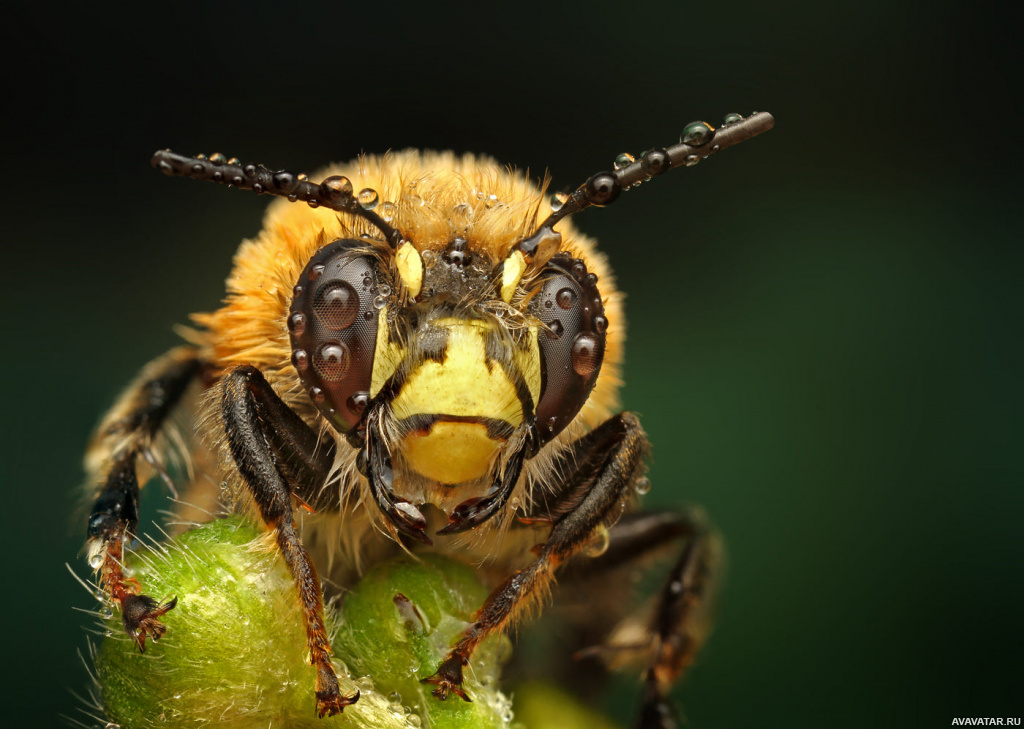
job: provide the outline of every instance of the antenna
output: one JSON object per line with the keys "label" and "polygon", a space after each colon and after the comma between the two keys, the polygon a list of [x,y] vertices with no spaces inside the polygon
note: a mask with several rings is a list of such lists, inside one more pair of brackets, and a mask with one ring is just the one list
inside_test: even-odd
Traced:
{"label": "antenna", "polygon": [[670,147],[649,149],[637,161],[629,154],[619,155],[614,164],[614,170],[595,174],[568,196],[558,197],[558,205],[533,234],[518,243],[516,247],[532,262],[545,262],[557,251],[562,238],[553,228],[561,220],[591,206],[605,206],[615,201],[622,191],[676,167],[693,167],[703,158],[752,138],[774,127],[774,117],[768,112],[755,112],[745,119],[737,113],[727,115],[722,126],[716,129],[705,122],[694,122],[684,127],[679,143]]}
{"label": "antenna", "polygon": [[378,200],[377,192],[367,188],[354,196],[351,180],[342,176],[331,176],[319,183],[308,182],[305,174],[297,174],[284,170],[272,171],[261,165],[243,164],[236,158],[228,159],[222,154],[187,156],[177,154],[166,148],[153,154],[151,164],[165,174],[171,176],[183,176],[201,180],[207,180],[263,194],[270,194],[287,198],[290,202],[305,201],[311,208],[324,207],[365,219],[381,232],[392,249],[396,249],[403,241],[401,233],[372,211]]}

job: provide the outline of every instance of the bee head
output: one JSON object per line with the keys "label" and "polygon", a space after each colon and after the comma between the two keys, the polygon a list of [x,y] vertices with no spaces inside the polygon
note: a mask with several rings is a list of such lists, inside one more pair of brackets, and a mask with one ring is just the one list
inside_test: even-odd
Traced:
{"label": "bee head", "polygon": [[507,504],[525,461],[562,432],[583,408],[600,374],[608,326],[597,277],[582,261],[561,250],[561,235],[554,229],[560,220],[587,207],[609,205],[625,190],[677,166],[692,166],[700,159],[772,127],[769,114],[756,114],[744,120],[737,115],[718,131],[700,121],[688,126],[679,145],[648,151],[637,160],[623,154],[612,171],[595,174],[569,195],[558,196],[551,214],[517,242],[501,250],[457,231],[440,246],[417,245],[415,231],[393,226],[374,211],[379,196],[369,188],[355,194],[350,180],[336,175],[316,184],[302,176],[214,156],[184,157],[165,151],[156,153],[152,163],[166,173],[206,179],[324,207],[367,221],[380,234],[329,241],[312,256],[296,281],[287,323],[292,345],[292,362],[306,392],[323,416],[359,450],[358,464],[379,507],[399,531],[428,543],[425,518],[414,504],[433,503],[448,511],[450,522],[439,534],[459,533],[483,523]]}

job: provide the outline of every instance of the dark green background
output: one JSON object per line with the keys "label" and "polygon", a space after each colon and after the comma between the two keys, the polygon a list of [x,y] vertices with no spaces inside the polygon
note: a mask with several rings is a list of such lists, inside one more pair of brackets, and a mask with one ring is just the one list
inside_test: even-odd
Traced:
{"label": "dark green background", "polygon": [[[302,170],[369,151],[415,146],[483,152],[538,173],[550,167],[557,187],[571,187],[624,152],[672,143],[685,123],[701,117],[716,124],[727,111],[771,110],[779,123],[769,135],[633,191],[609,209],[582,214],[578,224],[600,239],[629,298],[625,406],[642,414],[654,446],[652,503],[702,503],[726,535],[731,564],[716,633],[678,694],[694,727],[948,726],[954,716],[1022,716],[1022,589],[1021,320],[1019,29],[978,4],[871,2],[805,5],[740,1],[725,3],[400,6],[312,3],[293,11],[237,4],[199,13],[155,5],[137,15],[37,6],[11,18],[7,29],[3,296],[7,315],[4,406],[4,724],[48,727],[77,709],[70,692],[84,686],[82,616],[71,608],[91,605],[63,564],[85,571],[78,551],[85,522],[72,517],[81,449],[96,419],[138,367],[176,342],[171,325],[217,305],[234,247],[259,229],[263,198],[162,177],[147,166],[154,148],[223,153]],[[617,715],[627,717],[635,688],[626,680]],[[146,492],[152,510],[165,499],[159,486]]]}

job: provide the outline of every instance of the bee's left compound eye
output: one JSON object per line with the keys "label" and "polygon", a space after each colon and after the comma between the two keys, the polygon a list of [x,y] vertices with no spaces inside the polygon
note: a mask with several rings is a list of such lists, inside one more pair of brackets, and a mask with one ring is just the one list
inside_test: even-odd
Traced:
{"label": "bee's left compound eye", "polygon": [[292,346],[292,361],[306,390],[320,411],[342,432],[350,431],[358,422],[368,403],[378,323],[378,311],[373,300],[379,295],[374,259],[364,254],[366,242],[355,240],[338,240],[322,248],[308,263],[295,287],[288,323]]}
{"label": "bee's left compound eye", "polygon": [[563,253],[553,257],[547,267],[548,274],[540,290],[533,300],[534,313],[548,329],[539,335],[539,346],[542,363],[542,393],[536,408],[537,426],[542,444],[548,442],[566,427],[582,408],[596,382],[603,359],[608,322],[605,316],[602,299],[597,287],[597,275],[588,272],[583,260],[573,259]]}

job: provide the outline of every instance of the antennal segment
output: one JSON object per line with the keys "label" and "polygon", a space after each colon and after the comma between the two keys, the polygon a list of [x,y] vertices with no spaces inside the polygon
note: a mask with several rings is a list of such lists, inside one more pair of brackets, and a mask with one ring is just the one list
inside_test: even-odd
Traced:
{"label": "antennal segment", "polygon": [[680,143],[664,149],[655,148],[645,152],[637,162],[627,155],[616,160],[615,170],[595,174],[562,201],[561,205],[543,221],[536,232],[515,246],[532,262],[544,263],[559,248],[561,236],[552,229],[559,221],[588,207],[608,205],[617,199],[621,191],[680,166],[694,166],[703,158],[752,138],[774,127],[774,118],[768,112],[756,112],[746,118],[734,113],[727,116],[723,125],[716,130],[705,122],[694,122],[684,127]]}
{"label": "antennal segment", "polygon": [[363,204],[359,201],[364,195],[354,196],[351,181],[341,176],[329,177],[319,183],[308,182],[305,174],[297,174],[284,170],[272,171],[261,165],[243,164],[236,158],[229,159],[220,153],[209,156],[199,155],[192,157],[177,154],[168,149],[155,152],[150,163],[165,174],[171,176],[183,176],[201,180],[207,180],[256,192],[285,197],[291,202],[304,201],[312,208],[323,207],[364,218],[380,231],[393,250],[403,242],[402,234],[370,209],[376,204],[377,195],[365,195],[367,199],[372,198],[372,203]]}

